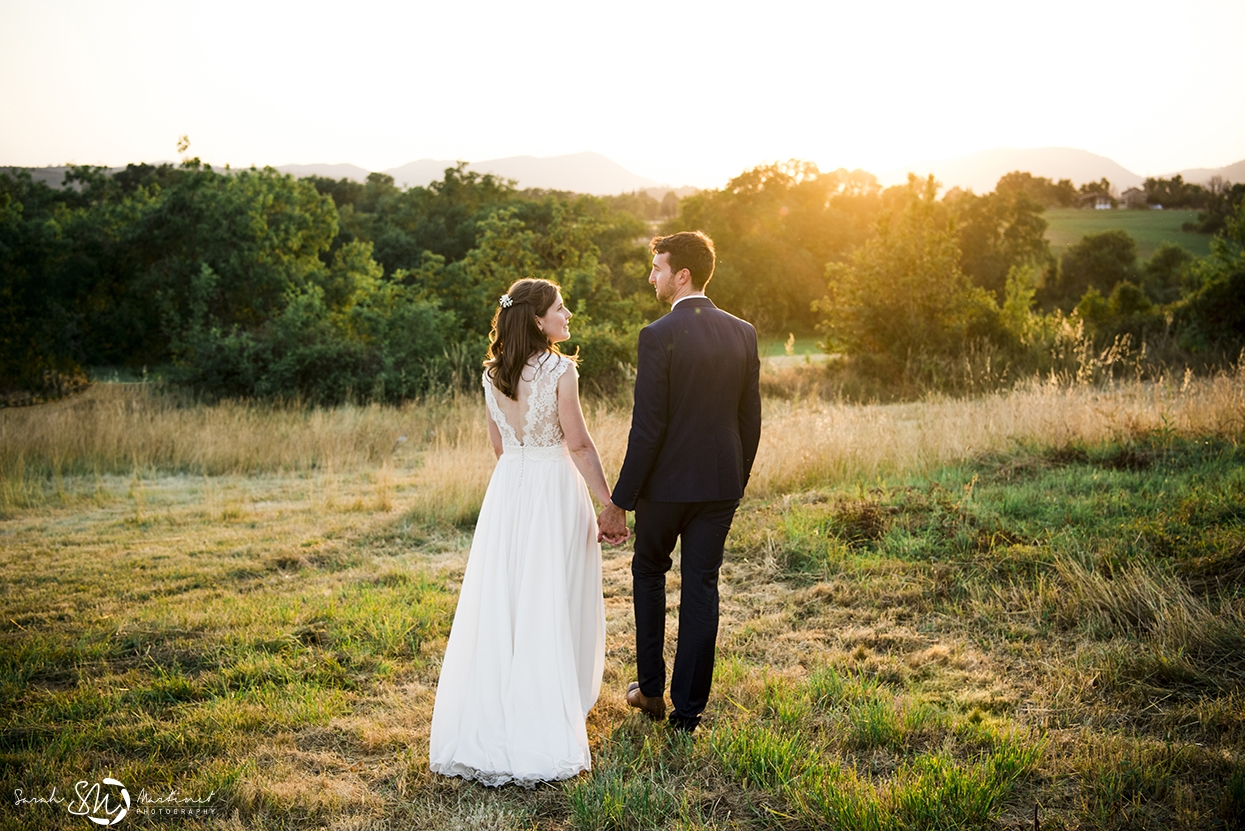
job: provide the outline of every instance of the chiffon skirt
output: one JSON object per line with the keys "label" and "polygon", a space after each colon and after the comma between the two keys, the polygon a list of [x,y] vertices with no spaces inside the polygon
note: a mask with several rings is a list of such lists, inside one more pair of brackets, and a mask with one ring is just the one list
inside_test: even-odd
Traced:
{"label": "chiffon skirt", "polygon": [[433,772],[477,780],[495,786],[513,782],[530,788],[539,782],[566,779],[591,767],[585,721],[599,694],[604,662],[604,613],[601,583],[601,555],[595,515],[585,483],[563,445],[550,448],[506,447],[495,468],[481,508],[437,688],[430,737],[430,765]]}

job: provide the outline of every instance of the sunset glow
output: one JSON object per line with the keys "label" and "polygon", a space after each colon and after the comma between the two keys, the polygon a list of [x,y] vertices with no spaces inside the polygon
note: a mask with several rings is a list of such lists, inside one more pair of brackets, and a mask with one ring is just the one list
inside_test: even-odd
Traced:
{"label": "sunset glow", "polygon": [[476,160],[526,154],[545,156],[592,150],[657,181],[715,186],[753,164],[792,157],[877,171],[999,146],[1069,146],[1107,155],[1141,175],[1232,163],[1245,156],[1245,101],[1236,88],[1245,71],[1245,51],[1225,46],[1245,39],[1245,6],[1238,2],[1051,2],[1038,7],[995,3],[751,4],[668,3],[621,7],[593,4],[256,3],[30,2],[0,0],[0,164],[39,166],[71,162],[113,165],[176,158],[175,139],[189,133],[192,153],[215,165],[349,162],[377,170],[424,158]]}

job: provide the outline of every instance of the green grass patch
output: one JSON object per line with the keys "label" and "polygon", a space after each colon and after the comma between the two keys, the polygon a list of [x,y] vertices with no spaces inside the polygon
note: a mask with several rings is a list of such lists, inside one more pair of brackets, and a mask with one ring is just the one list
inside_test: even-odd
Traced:
{"label": "green grass patch", "polygon": [[683,809],[680,781],[685,778],[687,769],[698,764],[699,757],[689,737],[661,729],[636,732],[625,725],[615,730],[596,758],[592,772],[567,783],[563,788],[573,827],[587,830],[627,831],[667,827]]}
{"label": "green grass patch", "polygon": [[759,724],[726,725],[712,734],[710,744],[712,751],[723,763],[732,780],[744,787],[781,791],[800,779],[814,762],[812,749],[801,736],[775,731]]}
{"label": "green grass patch", "polygon": [[1138,255],[1141,260],[1148,259],[1162,243],[1168,242],[1182,246],[1195,255],[1204,256],[1208,254],[1210,236],[1181,230],[1183,223],[1197,221],[1197,212],[1182,210],[1116,210],[1106,211],[1070,209],[1048,209],[1043,215],[1048,224],[1046,238],[1050,241],[1052,252],[1058,257],[1070,246],[1077,243],[1085,236],[1111,230],[1123,230],[1129,233],[1137,243]]}
{"label": "green grass patch", "polygon": [[633,829],[660,828],[675,812],[677,804],[672,794],[643,774],[629,768],[611,768],[576,782],[567,788],[567,801],[574,827],[596,831],[629,831]]}
{"label": "green grass patch", "polygon": [[893,775],[874,777],[860,774],[858,767],[801,734],[788,734],[755,723],[725,726],[713,732],[709,746],[730,777],[744,789],[758,789],[779,800],[764,809],[769,814],[837,828],[853,829],[956,828],[993,828],[1000,811],[1018,781],[1034,768],[1042,753],[1042,741],[1026,741],[1010,735],[1000,736],[989,751],[962,759],[945,750],[901,757]]}
{"label": "green grass patch", "polygon": [[1007,797],[1016,781],[1033,767],[1040,752],[1039,747],[1006,743],[987,757],[960,765],[945,755],[933,754],[916,757],[900,769],[890,795],[893,805],[892,828],[963,829],[992,827],[1000,804]]}

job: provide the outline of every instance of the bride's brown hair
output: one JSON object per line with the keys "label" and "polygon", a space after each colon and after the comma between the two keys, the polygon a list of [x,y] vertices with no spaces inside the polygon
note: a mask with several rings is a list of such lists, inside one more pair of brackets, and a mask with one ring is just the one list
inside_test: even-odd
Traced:
{"label": "bride's brown hair", "polygon": [[484,363],[489,379],[505,396],[517,401],[519,379],[528,360],[536,353],[558,356],[563,355],[557,345],[550,342],[538,326],[536,318],[545,315],[556,300],[560,287],[551,281],[535,278],[524,278],[513,282],[505,296],[509,301],[508,306],[500,303],[492,319],[489,346]]}

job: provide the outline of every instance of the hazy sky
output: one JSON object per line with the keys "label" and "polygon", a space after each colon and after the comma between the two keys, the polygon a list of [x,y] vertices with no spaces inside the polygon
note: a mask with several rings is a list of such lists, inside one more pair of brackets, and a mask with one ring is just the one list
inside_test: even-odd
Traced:
{"label": "hazy sky", "polygon": [[0,0],[0,165],[107,164],[175,159],[177,136],[189,133],[192,153],[216,165],[350,162],[377,171],[421,158],[478,160],[524,154],[544,156],[593,150],[659,182],[714,186],[758,163],[790,158],[877,171],[999,146],[1070,146],[1101,153],[1142,175],[1229,164],[1245,157],[1245,4],[1242,0],[982,2],[707,2],[375,2],[119,2],[111,0]]}

